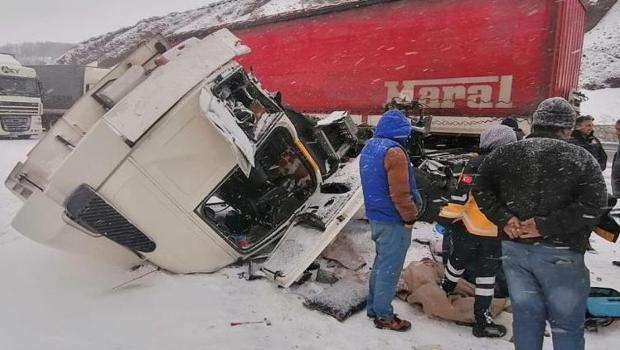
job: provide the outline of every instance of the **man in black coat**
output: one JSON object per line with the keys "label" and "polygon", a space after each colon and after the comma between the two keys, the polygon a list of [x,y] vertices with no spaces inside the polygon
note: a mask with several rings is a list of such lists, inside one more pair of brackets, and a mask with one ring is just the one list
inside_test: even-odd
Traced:
{"label": "man in black coat", "polygon": [[[620,145],[619,143],[617,151],[614,155],[612,163],[611,179],[612,191],[614,198],[620,198]],[[615,124],[615,128],[618,139],[620,142],[620,119],[618,119]]]}
{"label": "man in black coat", "polygon": [[503,262],[513,308],[514,345],[517,350],[542,350],[545,322],[550,321],[554,348],[563,350],[584,349],[583,328],[587,298],[590,290],[589,272],[584,263],[584,254],[590,235],[607,203],[606,187],[599,165],[585,149],[566,142],[575,123],[575,112],[564,98],[551,98],[541,102],[534,114],[532,133],[527,139],[501,147],[488,155],[480,167],[473,194],[480,209],[501,231]]}
{"label": "man in black coat", "polygon": [[594,136],[594,132],[593,117],[587,115],[584,116],[577,117],[574,131],[572,132],[570,142],[584,148],[594,156],[600,166],[601,170],[605,170],[607,161],[607,156],[599,139]]}
{"label": "man in black coat", "polygon": [[[619,143],[617,151],[614,156],[612,164],[611,180],[612,190],[613,196],[616,198],[620,198],[620,145]],[[615,126],[616,134],[620,142],[620,119],[616,121]],[[616,266],[620,266],[620,261],[613,261],[612,263]]]}

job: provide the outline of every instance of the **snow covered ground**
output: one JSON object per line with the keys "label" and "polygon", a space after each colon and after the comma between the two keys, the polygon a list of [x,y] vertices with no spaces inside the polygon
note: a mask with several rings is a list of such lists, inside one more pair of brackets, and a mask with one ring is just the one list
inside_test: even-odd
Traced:
{"label": "snow covered ground", "polygon": [[[376,330],[362,311],[342,323],[330,317],[303,307],[301,297],[264,280],[247,281],[237,276],[247,269],[240,267],[230,267],[213,274],[173,275],[158,271],[119,288],[114,287],[150,271],[148,266],[132,272],[128,268],[101,265],[82,257],[71,256],[37,244],[15,232],[9,223],[21,204],[4,186],[0,186],[0,275],[3,281],[0,287],[0,349],[22,350],[175,349],[473,349],[513,349],[507,339],[475,339],[468,328],[430,318],[418,309],[400,301],[394,301],[395,309],[402,317],[413,321],[413,330],[405,333]],[[620,259],[619,247],[594,238],[593,243],[597,253],[586,254],[593,285],[613,287],[620,290],[620,268],[611,265],[609,260]],[[16,162],[24,158],[36,141],[0,140],[0,179],[4,180]],[[587,333],[588,349],[616,349],[620,339],[620,322],[595,333]],[[345,231],[353,240],[369,240],[369,228],[363,221],[353,221]],[[427,248],[413,243],[407,260],[416,260],[428,255]],[[430,225],[419,224],[414,232],[414,238],[430,238],[434,236]],[[261,321],[266,317],[271,323],[230,326],[230,322]],[[498,322],[510,325],[510,314],[504,314]],[[552,349],[550,338],[546,338],[545,349]]]}
{"label": "snow covered ground", "polygon": [[586,33],[584,39],[580,86],[587,88],[600,88],[613,86],[609,79],[620,80],[620,2],[617,2],[607,13],[595,28]]}
{"label": "snow covered ground", "polygon": [[581,90],[589,99],[581,104],[581,115],[592,115],[595,119],[595,124],[600,125],[615,125],[616,120],[620,119],[620,88],[604,88],[606,89],[592,90]]}

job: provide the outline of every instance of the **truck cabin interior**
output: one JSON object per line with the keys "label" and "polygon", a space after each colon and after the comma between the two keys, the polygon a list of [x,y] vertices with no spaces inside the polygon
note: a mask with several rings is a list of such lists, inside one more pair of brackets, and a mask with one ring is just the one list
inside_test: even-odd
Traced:
{"label": "truck cabin interior", "polygon": [[283,128],[277,128],[269,137],[269,142],[263,143],[256,154],[256,163],[248,178],[237,166],[201,204],[197,211],[201,218],[238,249],[244,251],[250,250],[268,237],[302,205],[314,191],[317,183],[309,164],[293,141],[291,135]]}
{"label": "truck cabin interior", "polygon": [[247,177],[238,166],[206,197],[196,210],[197,214],[234,247],[242,251],[250,251],[273,234],[275,230],[293,214],[313,193],[317,185],[317,179],[310,165],[289,131],[283,127],[270,128],[284,113],[281,107],[242,70],[238,69],[225,77],[221,77],[213,89],[214,95],[223,100],[239,126],[250,140],[259,146],[255,155],[255,165]]}
{"label": "truck cabin interior", "polygon": [[213,89],[214,95],[225,102],[227,107],[235,117],[237,123],[251,141],[255,142],[259,139],[261,131],[266,131],[260,127],[270,124],[267,120],[276,118],[279,114],[283,113],[281,109],[270,96],[265,95],[264,90],[257,88],[251,77],[246,74],[240,67],[226,77],[219,76],[216,82],[220,80]]}
{"label": "truck cabin interior", "polygon": [[[340,161],[347,157],[357,144],[356,129],[350,117],[346,115],[322,126],[316,119],[283,107],[279,99],[279,93],[272,94],[262,89],[256,80],[240,68],[216,79],[212,93],[223,101],[249,140],[258,146],[255,155],[255,165],[247,177],[238,166],[203,200],[196,210],[198,215],[234,247],[241,251],[251,251],[273,235],[275,231],[299,209],[314,192],[319,182],[312,167],[316,165],[324,179],[337,170]],[[286,127],[275,126],[278,119],[287,117],[294,126],[300,141],[296,141]]]}
{"label": "truck cabin interior", "polygon": [[236,119],[237,123],[252,142],[259,142],[261,135],[269,130],[269,125],[283,114],[292,122],[296,130],[297,135],[318,166],[324,179],[337,170],[341,160],[347,157],[354,157],[359,148],[360,143],[357,134],[357,128],[350,118],[342,118],[332,123],[321,125],[316,118],[305,115],[282,105],[281,100],[282,96],[279,92],[269,93],[257,86],[258,82],[253,76],[248,76],[241,67],[225,77],[221,77],[213,90],[214,95],[223,100]]}

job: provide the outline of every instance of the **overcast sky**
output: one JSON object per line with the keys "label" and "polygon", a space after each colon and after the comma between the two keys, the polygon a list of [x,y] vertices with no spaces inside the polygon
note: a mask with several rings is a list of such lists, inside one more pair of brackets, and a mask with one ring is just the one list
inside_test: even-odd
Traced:
{"label": "overcast sky", "polygon": [[171,12],[198,8],[215,0],[2,0],[2,7],[0,11],[0,45],[8,43],[17,43],[27,41],[51,41],[77,43],[91,37],[134,24],[141,19],[153,16],[159,16]]}

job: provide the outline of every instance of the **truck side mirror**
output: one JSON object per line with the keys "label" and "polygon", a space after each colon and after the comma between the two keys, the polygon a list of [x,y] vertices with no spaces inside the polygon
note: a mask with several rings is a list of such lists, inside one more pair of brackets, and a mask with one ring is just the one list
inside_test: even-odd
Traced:
{"label": "truck side mirror", "polygon": [[425,133],[430,133],[431,129],[432,120],[432,116],[428,116],[424,117],[422,122]]}
{"label": "truck side mirror", "polygon": [[432,117],[430,116],[425,116],[421,121],[416,123],[416,125],[412,126],[412,130],[426,135],[430,133],[431,126],[432,122]]}
{"label": "truck side mirror", "polygon": [[38,81],[37,79],[37,83],[41,98],[43,98],[45,95],[45,89],[44,91],[43,86],[41,82],[42,81]]}

